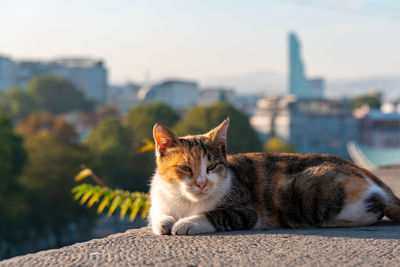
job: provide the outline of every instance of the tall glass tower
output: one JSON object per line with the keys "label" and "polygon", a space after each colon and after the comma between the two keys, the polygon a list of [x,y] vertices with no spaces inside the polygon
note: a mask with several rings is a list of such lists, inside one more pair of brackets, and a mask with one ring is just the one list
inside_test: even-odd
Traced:
{"label": "tall glass tower", "polygon": [[288,39],[289,43],[289,93],[294,95],[300,98],[307,98],[311,97],[311,95],[309,83],[305,76],[304,66],[303,65],[300,52],[301,48],[299,41],[295,33],[289,33]]}

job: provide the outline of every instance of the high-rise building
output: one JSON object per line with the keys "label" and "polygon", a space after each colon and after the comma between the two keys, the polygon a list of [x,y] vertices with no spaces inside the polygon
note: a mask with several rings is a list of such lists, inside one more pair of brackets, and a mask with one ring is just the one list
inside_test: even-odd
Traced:
{"label": "high-rise building", "polygon": [[301,57],[301,46],[299,41],[297,37],[294,33],[290,33],[289,36],[289,92],[299,98],[309,98],[310,94],[309,82],[307,80],[305,76],[305,72],[303,64]]}
{"label": "high-rise building", "polygon": [[294,95],[300,99],[307,99],[311,98],[315,99],[319,99],[323,98],[324,88],[324,80],[321,78],[311,79],[307,79],[305,72],[305,68],[301,56],[301,45],[297,37],[294,33],[289,33],[289,38],[289,93]]}

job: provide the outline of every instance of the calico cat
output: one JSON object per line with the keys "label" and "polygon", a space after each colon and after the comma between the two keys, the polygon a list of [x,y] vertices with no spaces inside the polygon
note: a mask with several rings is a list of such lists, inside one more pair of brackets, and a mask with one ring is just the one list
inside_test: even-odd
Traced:
{"label": "calico cat", "polygon": [[149,217],[153,232],[158,235],[172,234],[181,235],[190,235],[220,231],[281,228],[330,227],[368,225],[376,223],[385,215],[392,220],[400,222],[400,201],[392,192],[390,188],[370,172],[357,166],[346,160],[323,154],[253,153],[226,155],[226,135],[229,124],[229,117],[220,125],[206,134],[190,136],[178,137],[166,128],[158,124],[154,126],[153,133],[156,146],[157,169],[152,179],[150,194],[151,202]]}

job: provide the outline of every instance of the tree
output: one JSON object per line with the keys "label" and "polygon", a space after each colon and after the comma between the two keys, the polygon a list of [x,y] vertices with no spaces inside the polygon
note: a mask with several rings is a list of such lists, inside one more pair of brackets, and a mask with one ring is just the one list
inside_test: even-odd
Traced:
{"label": "tree", "polygon": [[3,99],[0,104],[14,119],[20,119],[26,117],[29,113],[34,112],[38,110],[38,106],[35,100],[32,95],[25,91],[18,88],[12,88],[4,93],[0,98],[4,98]]}
{"label": "tree", "polygon": [[250,125],[248,117],[228,103],[219,103],[209,106],[197,106],[187,111],[186,116],[186,120],[179,122],[173,130],[179,135],[198,134],[205,133],[217,126],[228,117],[230,117],[230,124],[227,136],[227,148],[229,153],[237,153],[259,151],[262,149],[262,144],[259,140],[256,133]]}
{"label": "tree", "polygon": [[[129,168],[134,175],[142,179],[142,184],[146,185],[145,189],[147,190],[148,180],[154,171],[155,165],[154,151],[150,151],[143,153],[138,153],[139,149],[145,144],[145,140],[153,140],[152,134],[152,130],[155,123],[160,123],[168,127],[172,127],[179,121],[179,115],[167,105],[159,103],[147,104],[137,106],[130,110],[124,123],[128,130],[132,139],[131,148],[129,155]],[[140,189],[134,188],[135,191]]]}
{"label": "tree", "polygon": [[267,152],[279,152],[283,153],[284,152],[291,153],[296,152],[295,146],[293,144],[284,142],[284,141],[276,137],[272,137],[265,143],[264,147],[264,151]]}
{"label": "tree", "polygon": [[5,113],[0,111],[0,240],[4,240],[16,244],[23,238],[24,233],[26,233],[27,228],[25,219],[28,211],[24,198],[23,189],[18,182],[18,177],[26,161],[26,153],[22,145],[22,138],[14,132],[10,119]]}
{"label": "tree", "polygon": [[366,105],[374,109],[379,109],[381,105],[382,101],[382,94],[378,92],[371,92],[370,94],[358,96],[353,99],[353,106],[356,108],[358,108],[364,105]]}
{"label": "tree", "polygon": [[125,128],[119,120],[113,117],[109,116],[102,119],[96,127],[91,132],[87,138],[86,143],[90,151],[91,163],[91,167],[109,186],[118,186],[123,188],[132,189],[139,187],[143,188],[145,185],[130,171],[128,166],[135,163],[129,163],[129,154],[131,151],[131,146],[132,140],[129,130]]}
{"label": "tree", "polygon": [[77,135],[73,126],[68,123],[61,117],[57,117],[52,115],[48,113],[33,113],[26,118],[19,121],[16,128],[18,132],[26,136],[34,135],[42,131],[46,131],[51,133],[56,138],[66,144],[72,144],[76,143]]}
{"label": "tree", "polygon": [[94,102],[86,98],[83,92],[77,89],[73,84],[66,80],[66,79],[51,75],[45,75],[32,78],[28,85],[28,91],[34,98],[41,110],[55,114],[59,114],[74,110],[92,110],[94,106]]}
{"label": "tree", "polygon": [[28,219],[30,225],[38,236],[49,230],[55,235],[58,245],[61,245],[61,238],[64,233],[68,233],[68,227],[73,223],[77,226],[79,231],[87,230],[86,228],[93,218],[93,213],[89,213],[71,200],[70,190],[74,186],[74,182],[71,178],[78,172],[82,163],[88,163],[87,153],[83,147],[69,145],[62,142],[49,131],[43,130],[33,135],[25,136],[25,146],[28,152],[28,163],[25,167],[19,179],[20,183],[24,186],[29,205],[30,215]]}
{"label": "tree", "polygon": [[128,114],[126,119],[125,124],[131,131],[134,136],[135,140],[134,144],[135,148],[139,148],[143,139],[147,138],[152,139],[152,130],[155,123],[159,123],[167,127],[172,127],[179,119],[179,115],[172,109],[168,106],[159,102],[154,104],[145,104],[137,106],[131,109]]}

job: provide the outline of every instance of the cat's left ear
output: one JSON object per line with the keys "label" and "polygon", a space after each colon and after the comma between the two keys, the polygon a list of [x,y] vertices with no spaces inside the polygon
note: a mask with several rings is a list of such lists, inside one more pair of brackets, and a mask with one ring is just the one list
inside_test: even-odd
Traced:
{"label": "cat's left ear", "polygon": [[221,144],[226,145],[226,140],[227,130],[229,126],[229,122],[230,120],[228,116],[219,126],[218,126],[204,135],[216,142]]}

